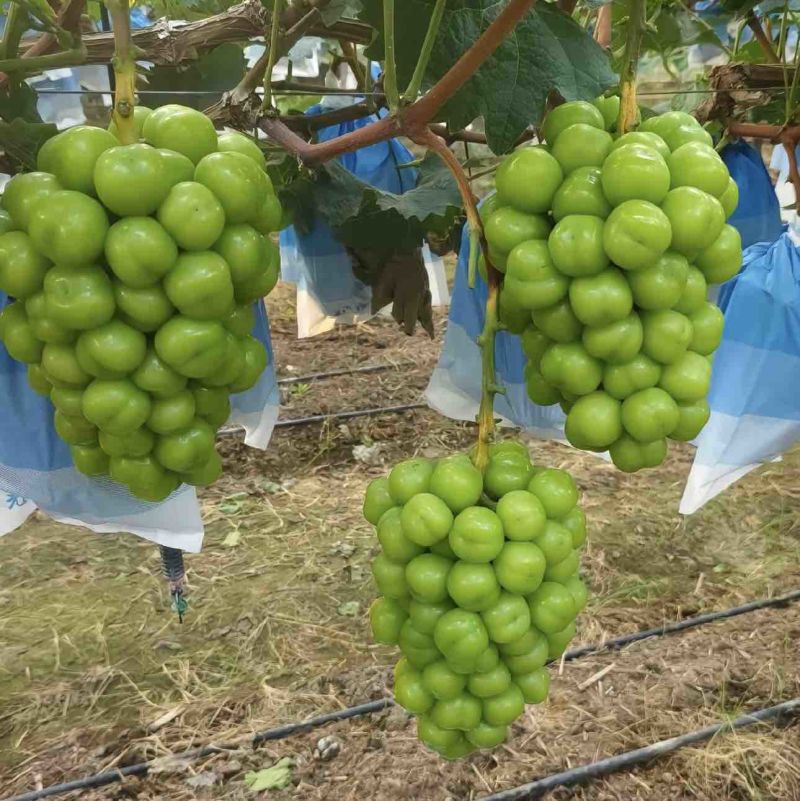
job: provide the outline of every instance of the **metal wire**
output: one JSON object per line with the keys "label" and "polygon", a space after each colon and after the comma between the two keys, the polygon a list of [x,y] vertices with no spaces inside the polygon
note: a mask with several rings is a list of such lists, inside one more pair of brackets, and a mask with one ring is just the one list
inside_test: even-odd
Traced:
{"label": "metal wire", "polygon": [[[684,94],[728,94],[739,91],[764,92],[785,91],[785,86],[773,86],[733,89],[666,88],[658,91],[637,92],[637,96],[642,97]],[[213,96],[224,94],[226,90],[138,90],[136,94],[141,96],[154,95],[172,95]],[[113,95],[113,90],[69,89],[59,89],[40,87],[30,83],[31,88],[40,94],[89,95]],[[383,93],[358,91],[346,89],[326,88],[325,95],[340,95],[356,97],[384,97]],[[300,89],[276,89],[271,92],[275,96],[306,96],[310,94],[319,94],[319,91],[307,91]]]}
{"label": "metal wire", "polygon": [[[214,96],[224,94],[226,90],[137,90],[136,94],[140,96],[158,95]],[[69,89],[59,89],[39,87],[34,84],[28,84],[39,94],[62,95],[113,95],[113,90]],[[383,93],[373,92],[369,93],[344,89],[326,89],[324,94],[358,97],[372,96],[383,97]],[[272,91],[273,96],[299,96],[318,95],[318,91],[306,91],[298,89],[284,90],[277,89]]]}
{"label": "metal wire", "polygon": [[[561,777],[556,786],[564,785],[564,776],[573,783],[598,775],[613,771],[607,766],[618,763],[614,771],[670,752],[686,745],[708,739],[718,732],[731,727],[736,728],[800,710],[800,698],[743,717],[732,723],[723,723],[604,760],[540,780],[546,782]],[[563,657],[565,661],[573,661],[588,655],[618,649],[641,640],[673,633],[766,608],[782,608],[800,600],[800,589],[775,598],[761,600],[719,611],[696,616],[680,622],[619,637],[597,644],[569,650]],[[382,698],[298,722],[255,733],[250,742],[254,745],[268,741],[284,739],[326,724],[377,713],[395,705],[391,698]],[[75,780],[0,800],[5,801],[34,801],[78,790],[102,786],[121,780],[126,777],[146,775],[153,761],[149,761]],[[240,743],[225,745],[210,745],[173,755],[176,760],[192,760],[240,747]],[[478,801],[519,801],[524,798],[534,798],[531,792],[545,793],[549,787],[543,790],[530,790],[535,783],[503,792],[507,794],[524,790],[527,795],[496,795],[485,797]],[[646,749],[667,749],[652,751],[650,756],[640,756]]]}
{"label": "metal wire", "polygon": [[719,733],[731,731],[776,719],[790,717],[800,713],[800,697],[783,703],[744,715],[731,721],[722,721],[713,725],[601,760],[548,776],[521,786],[489,795],[480,797],[475,801],[527,801],[540,798],[555,788],[583,783],[662,757],[682,748],[710,740]]}

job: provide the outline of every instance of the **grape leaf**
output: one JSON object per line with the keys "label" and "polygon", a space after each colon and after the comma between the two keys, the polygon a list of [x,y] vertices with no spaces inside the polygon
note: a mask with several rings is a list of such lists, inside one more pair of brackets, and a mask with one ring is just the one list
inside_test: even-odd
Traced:
{"label": "grape leaf", "polygon": [[[441,110],[439,117],[455,129],[463,128],[482,115],[484,119],[489,147],[496,153],[507,152],[528,125],[541,122],[548,94],[555,89],[567,100],[592,99],[617,82],[606,53],[581,26],[552,4],[540,3],[523,18],[512,33],[461,90]],[[507,3],[496,0],[460,0],[447,4],[425,77],[424,88],[434,84],[475,41]],[[414,68],[436,0],[402,0],[402,13],[397,12],[395,38],[399,84],[406,87]],[[382,0],[363,0],[364,10],[360,16],[380,32],[382,28]],[[367,51],[367,55],[379,59],[383,56],[383,39],[379,37]]]}
{"label": "grape leaf", "polygon": [[758,0],[722,0],[720,6],[726,11],[739,17],[743,17],[750,13],[757,4],[758,6]]}
{"label": "grape leaf", "polygon": [[661,10],[652,21],[643,38],[643,45],[645,49],[663,53],[667,53],[682,47],[687,47],[697,44],[706,44],[715,45],[722,48],[722,43],[713,28],[703,22],[698,15],[687,8],[682,6],[671,6]]}
{"label": "grape leaf", "polygon": [[318,9],[323,22],[328,28],[340,19],[344,17],[356,17],[361,10],[363,4],[358,0],[330,0],[330,2]]}
{"label": "grape leaf", "polygon": [[149,92],[146,105],[155,107],[171,103],[178,103],[201,109],[208,107],[218,98],[209,94],[198,94],[176,95],[177,91],[197,92],[204,91],[219,91],[220,95],[237,84],[245,72],[246,62],[241,44],[224,43],[207,52],[197,60],[183,66],[157,65],[145,73]]}
{"label": "grape leaf", "polygon": [[0,121],[0,148],[4,153],[13,166],[21,170],[32,170],[36,168],[36,157],[39,149],[44,142],[58,132],[57,125],[49,123],[32,123],[20,118],[16,118],[11,123]]}
{"label": "grape leaf", "polygon": [[358,248],[408,251],[421,246],[427,231],[442,232],[449,230],[461,211],[461,200],[456,183],[450,172],[436,155],[429,153],[420,165],[418,182],[415,188],[400,195],[378,189],[361,181],[337,162],[331,162],[321,169],[312,193],[315,210],[330,226],[345,245]]}
{"label": "grape leaf", "polygon": [[18,83],[7,81],[0,91],[0,117],[8,123],[17,118],[33,123],[43,122],[38,112],[37,105],[38,96],[35,90],[26,82]]}

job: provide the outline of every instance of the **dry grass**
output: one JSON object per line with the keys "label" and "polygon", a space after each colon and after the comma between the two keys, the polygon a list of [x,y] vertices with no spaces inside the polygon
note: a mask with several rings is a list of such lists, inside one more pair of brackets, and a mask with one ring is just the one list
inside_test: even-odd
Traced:
{"label": "dry grass", "polygon": [[[251,732],[384,694],[394,652],[371,644],[364,615],[374,592],[368,570],[376,539],[359,514],[366,483],[396,460],[418,453],[437,455],[469,446],[472,429],[426,412],[278,431],[267,453],[248,450],[233,440],[225,445],[227,477],[202,496],[207,540],[202,555],[188,557],[192,604],[183,627],[168,612],[155,548],[130,536],[101,537],[37,518],[0,543],[0,795],[208,743],[240,741],[244,747],[189,765],[162,762],[149,778],[83,794],[80,798],[246,798],[243,774],[288,754],[296,759],[293,788],[268,794],[271,799],[462,801],[705,724],[724,716],[800,695],[800,610],[765,611],[556,668],[548,706],[529,710],[506,747],[453,766],[443,763],[420,748],[407,715],[396,709],[253,750],[244,746]],[[797,495],[800,453],[747,478],[690,519],[675,512],[691,456],[688,448],[676,448],[662,469],[625,477],[594,457],[551,443],[531,442],[536,461],[570,468],[581,486],[592,531],[583,562],[594,595],[580,622],[578,640],[587,642],[800,586],[800,540]],[[588,788],[557,792],[554,798],[607,799],[800,800],[800,735],[797,728],[764,728],[718,737],[706,747],[683,751],[642,770],[611,777]],[[386,321],[338,331],[309,342],[296,342],[291,309],[281,293],[271,309],[278,364],[298,375],[362,362],[406,365],[381,373],[314,383],[301,392],[286,389],[284,417],[418,399],[441,345],[420,335],[405,339]],[[324,733],[340,738],[343,750],[331,763],[314,758],[314,747]],[[378,446],[374,464],[361,464],[352,457],[356,445]],[[610,665],[602,680],[580,685]]]}

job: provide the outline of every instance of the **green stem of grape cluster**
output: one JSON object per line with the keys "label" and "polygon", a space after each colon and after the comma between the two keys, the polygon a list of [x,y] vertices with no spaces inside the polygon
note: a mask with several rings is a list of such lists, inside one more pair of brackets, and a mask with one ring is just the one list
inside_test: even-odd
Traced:
{"label": "green stem of grape cluster", "polygon": [[269,46],[268,62],[264,75],[263,86],[264,84],[264,94],[262,104],[262,111],[266,111],[271,108],[272,94],[272,73],[276,62],[278,58],[278,51],[280,27],[280,17],[284,4],[284,0],[274,0],[273,5]]}
{"label": "green stem of grape cluster", "polygon": [[478,440],[473,460],[477,467],[482,470],[488,465],[489,447],[494,434],[494,397],[503,390],[496,382],[494,354],[496,336],[499,326],[498,305],[501,276],[491,263],[475,196],[472,191],[468,177],[460,163],[443,139],[425,127],[413,137],[416,143],[430,148],[443,160],[455,178],[465,209],[470,235],[472,255],[475,253],[475,244],[479,243],[486,263],[488,291],[485,312],[484,328],[477,341],[481,350],[482,374],[482,390],[478,418]]}
{"label": "green stem of grape cluster", "polygon": [[637,114],[636,93],[636,78],[640,49],[646,21],[646,7],[645,0],[628,0],[628,17],[626,29],[626,39],[620,83],[620,108],[617,127],[618,133],[623,134],[629,130],[636,119]]}
{"label": "green stem of grape cluster", "polygon": [[0,46],[0,55],[4,60],[15,59],[21,38],[28,26],[29,21],[28,17],[27,10],[15,2],[11,2],[8,9],[2,43]]}
{"label": "green stem of grape cluster", "polygon": [[383,4],[384,20],[384,44],[385,50],[384,73],[384,91],[390,111],[394,112],[398,109],[400,100],[397,80],[395,46],[395,7],[394,0],[384,0]]}
{"label": "green stem of grape cluster", "polygon": [[135,61],[138,50],[132,43],[130,23],[130,10],[128,0],[104,0],[110,16],[114,35],[115,47],[113,62],[116,85],[112,116],[116,127],[116,136],[123,145],[136,143],[137,137],[134,120],[136,65]]}
{"label": "green stem of grape cluster", "polygon": [[481,392],[481,400],[478,417],[478,440],[474,460],[476,467],[481,470],[485,469],[489,460],[489,446],[493,437],[495,428],[494,407],[494,399],[499,389],[496,381],[495,366],[495,344],[499,323],[498,307],[500,283],[497,271],[487,261],[488,290],[485,308],[485,318],[484,327],[478,341],[481,352],[482,375]]}
{"label": "green stem of grape cluster", "polygon": [[420,91],[436,39],[445,8],[446,0],[437,0],[413,75],[404,95],[405,102],[414,103]]}
{"label": "green stem of grape cluster", "polygon": [[82,46],[74,49],[28,58],[16,58],[0,59],[0,72],[8,74],[38,72],[45,70],[77,65],[83,62],[85,58],[85,51]]}

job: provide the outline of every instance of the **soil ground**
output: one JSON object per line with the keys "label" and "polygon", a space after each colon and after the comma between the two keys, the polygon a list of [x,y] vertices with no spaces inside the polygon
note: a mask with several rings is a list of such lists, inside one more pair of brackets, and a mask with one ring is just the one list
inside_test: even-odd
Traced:
{"label": "soil ground", "polygon": [[[466,801],[738,714],[800,696],[800,607],[764,611],[555,667],[548,704],[527,710],[506,746],[456,764],[442,762],[416,743],[414,723],[398,708],[252,749],[246,742],[253,732],[385,695],[395,651],[372,644],[365,615],[374,593],[369,568],[377,540],[359,512],[365,486],[397,461],[418,454],[435,456],[470,446],[475,429],[426,411],[277,430],[267,452],[248,450],[234,439],[225,440],[225,478],[201,495],[207,534],[203,553],[187,557],[192,605],[182,626],[169,610],[156,547],[128,535],[100,536],[37,517],[0,542],[0,797],[157,757],[150,775],[63,798],[156,800],[254,798],[243,777],[290,756],[292,784],[259,796],[276,801]],[[552,443],[530,441],[535,462],[571,469],[581,488],[591,530],[582,565],[593,595],[580,620],[576,642],[586,643],[800,587],[800,451],[749,476],[690,518],[679,517],[677,506],[691,459],[689,447],[674,447],[662,468],[629,477],[592,456]],[[309,341],[296,341],[291,289],[282,286],[269,303],[279,375],[286,377],[363,364],[392,365],[387,371],[284,386],[282,418],[418,401],[438,355],[446,319],[438,315],[436,340],[403,336],[389,319],[343,329]],[[754,727],[578,789],[556,791],[555,799],[678,801],[800,800],[800,725]],[[205,760],[178,762],[168,755],[200,744],[241,742]],[[331,759],[320,758],[318,743],[324,749],[339,750]]]}

